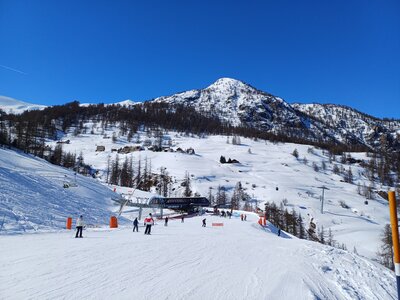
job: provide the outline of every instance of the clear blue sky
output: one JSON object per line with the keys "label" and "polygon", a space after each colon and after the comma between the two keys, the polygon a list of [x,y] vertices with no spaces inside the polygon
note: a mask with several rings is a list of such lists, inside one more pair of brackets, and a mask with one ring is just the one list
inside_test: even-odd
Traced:
{"label": "clear blue sky", "polygon": [[29,102],[50,105],[76,100],[83,102],[115,102],[127,99],[145,100],[186,90],[205,87],[221,77],[231,77],[245,81],[260,89],[282,97],[289,102],[315,102],[345,104],[375,116],[400,118],[400,0],[342,1],[275,1],[108,1],[0,0],[0,94]]}

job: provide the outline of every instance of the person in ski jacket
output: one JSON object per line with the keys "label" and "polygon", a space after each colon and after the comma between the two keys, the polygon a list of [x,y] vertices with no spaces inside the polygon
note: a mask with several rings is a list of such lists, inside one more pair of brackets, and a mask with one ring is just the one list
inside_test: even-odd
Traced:
{"label": "person in ski jacket", "polygon": [[247,221],[247,216],[248,215],[244,214],[244,221]]}
{"label": "person in ski jacket", "polygon": [[202,222],[202,227],[206,227],[206,219],[203,219]]}
{"label": "person in ski jacket", "polygon": [[182,215],[181,219],[181,223],[184,223],[184,216]]}
{"label": "person in ski jacket", "polygon": [[151,213],[150,213],[148,217],[146,217],[144,221],[144,225],[146,226],[145,232],[144,234],[150,235],[151,233],[151,226],[154,225],[154,220]]}
{"label": "person in ski jacket", "polygon": [[241,221],[245,220],[244,219],[244,217],[242,213],[240,216],[241,217]]}
{"label": "person in ski jacket", "polygon": [[76,222],[76,229],[77,229],[75,238],[82,238],[82,233],[84,224],[83,220],[83,216],[81,215],[80,215]]}
{"label": "person in ski jacket", "polygon": [[138,223],[139,223],[137,218],[137,216],[133,222],[133,233],[135,230],[135,228],[138,233]]}
{"label": "person in ski jacket", "polygon": [[165,218],[165,221],[164,226],[168,226],[168,221],[169,219],[167,215]]}

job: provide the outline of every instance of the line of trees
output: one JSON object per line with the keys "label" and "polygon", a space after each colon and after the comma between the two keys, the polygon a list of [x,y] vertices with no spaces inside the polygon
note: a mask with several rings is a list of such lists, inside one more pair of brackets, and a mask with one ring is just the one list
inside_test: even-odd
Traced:
{"label": "line of trees", "polygon": [[259,130],[248,125],[234,126],[220,120],[215,116],[209,113],[199,113],[193,108],[183,105],[175,105],[149,102],[129,107],[118,105],[109,105],[99,104],[80,107],[79,102],[75,101],[64,105],[49,107],[40,111],[27,111],[19,115],[10,114],[0,111],[0,143],[13,146],[33,154],[40,156],[44,149],[45,139],[57,139],[57,132],[65,132],[73,128],[73,134],[77,134],[92,132],[84,125],[89,121],[100,123],[104,129],[111,125],[118,124],[122,135],[133,136],[140,126],[153,129],[160,128],[181,132],[197,134],[222,134],[232,136],[232,143],[240,145],[240,136],[266,140],[274,142],[291,142],[303,144],[311,144],[336,151],[350,150],[360,150],[360,144],[340,144],[328,138],[324,140],[314,137],[312,133],[303,128],[286,128],[274,133],[267,130]]}
{"label": "line of trees", "polygon": [[278,206],[273,202],[267,202],[265,205],[266,219],[270,222],[276,227],[285,231],[301,239],[306,239],[314,241],[334,247],[345,250],[347,250],[346,245],[337,243],[334,239],[331,229],[330,228],[327,233],[323,226],[319,227],[316,232],[312,227],[310,222],[309,228],[307,228],[301,215],[295,211],[293,206],[291,212],[285,206],[283,202]]}
{"label": "line of trees", "polygon": [[172,184],[172,179],[165,167],[161,167],[159,173],[153,173],[152,170],[151,161],[146,158],[142,161],[139,157],[138,161],[134,161],[132,156],[126,156],[123,162],[120,161],[119,155],[116,155],[115,159],[108,158],[106,174],[106,182],[110,184],[135,188],[145,191],[150,191],[151,187],[155,187],[158,193],[163,196],[168,196],[171,194]]}
{"label": "line of trees", "polygon": [[208,199],[212,206],[216,206],[231,205],[232,209],[247,209],[246,204],[251,198],[245,191],[240,181],[236,183],[236,184],[231,197],[230,198],[228,194],[225,187],[220,185],[218,186],[215,195],[212,191],[211,186],[209,189]]}

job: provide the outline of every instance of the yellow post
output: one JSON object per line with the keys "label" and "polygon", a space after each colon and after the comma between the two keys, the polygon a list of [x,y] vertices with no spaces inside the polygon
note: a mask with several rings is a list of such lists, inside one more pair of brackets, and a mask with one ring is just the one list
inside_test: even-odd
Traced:
{"label": "yellow post", "polygon": [[398,223],[397,212],[397,207],[395,193],[394,191],[389,191],[389,202],[390,216],[392,232],[392,238],[393,246],[394,258],[395,272],[397,284],[398,299],[400,299],[400,263],[399,240]]}

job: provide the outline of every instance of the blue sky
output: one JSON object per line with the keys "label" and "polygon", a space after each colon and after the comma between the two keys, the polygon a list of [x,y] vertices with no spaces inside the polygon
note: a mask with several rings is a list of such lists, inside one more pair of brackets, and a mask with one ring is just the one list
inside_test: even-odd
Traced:
{"label": "blue sky", "polygon": [[69,1],[28,1],[0,0],[0,94],[33,103],[52,105],[75,100],[82,102],[115,102],[127,99],[145,100],[186,90],[206,87],[220,77],[230,77],[242,80],[260,89],[282,97],[289,102],[314,102],[344,104],[379,117],[400,118],[400,0],[366,1],[250,1]]}

